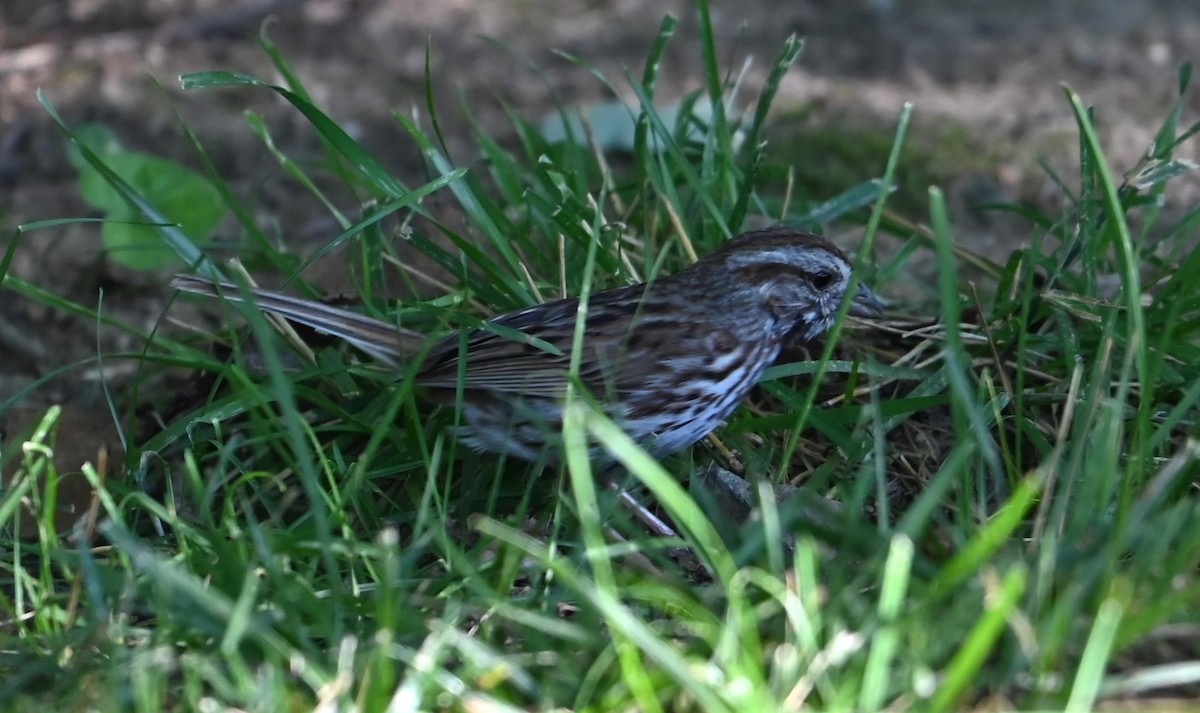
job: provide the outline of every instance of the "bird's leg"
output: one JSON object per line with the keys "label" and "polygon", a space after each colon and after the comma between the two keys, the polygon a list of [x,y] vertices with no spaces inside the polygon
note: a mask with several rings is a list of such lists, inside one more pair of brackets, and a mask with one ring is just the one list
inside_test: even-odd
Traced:
{"label": "bird's leg", "polygon": [[674,529],[637,500],[633,495],[616,483],[610,481],[609,487],[618,492],[619,502],[652,532],[663,537],[679,538]]}

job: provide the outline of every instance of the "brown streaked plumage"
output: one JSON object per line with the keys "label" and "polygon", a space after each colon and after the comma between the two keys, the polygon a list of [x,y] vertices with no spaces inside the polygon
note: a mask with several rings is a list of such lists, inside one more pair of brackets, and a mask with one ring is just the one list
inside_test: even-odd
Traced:
{"label": "brown streaked plumage", "polygon": [[[805,231],[780,227],[742,234],[676,275],[641,284],[594,293],[589,299],[579,378],[615,421],[656,457],[685,448],[711,432],[733,410],[776,357],[785,338],[793,333],[808,341],[829,329],[845,296],[852,266],[848,258],[828,241]],[[571,297],[492,317],[488,322],[543,341],[555,351],[481,329],[468,334],[464,351],[456,334],[436,342],[421,364],[416,379],[441,399],[453,399],[461,380],[464,422],[460,435],[471,447],[532,460],[538,458],[559,428],[579,302]],[[244,294],[234,286],[181,275],[171,285],[185,291],[252,303],[260,309],[341,338],[385,363],[396,364],[406,359],[401,335],[393,325],[344,310],[259,289]],[[862,285],[853,297],[848,313],[860,317],[879,317],[883,308],[869,289]]]}

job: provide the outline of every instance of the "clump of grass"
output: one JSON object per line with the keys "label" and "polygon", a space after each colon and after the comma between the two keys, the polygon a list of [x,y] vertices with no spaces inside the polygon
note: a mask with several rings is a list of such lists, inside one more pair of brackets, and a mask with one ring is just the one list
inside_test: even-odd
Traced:
{"label": "clump of grass", "polygon": [[[878,174],[880,156],[887,155],[893,140],[886,127],[877,122],[846,123],[835,121],[813,121],[807,109],[788,113],[773,124],[769,133],[772,149],[763,171],[760,189],[766,194],[784,191],[790,183],[803,195],[820,195],[848,190],[862,182],[862,177]],[[903,215],[925,215],[928,185],[946,185],[957,180],[994,175],[1001,163],[1000,151],[995,147],[988,147],[965,126],[956,125],[938,129],[936,136],[915,136],[905,141],[888,204],[891,211]],[[804,157],[801,161],[792,162],[793,157]],[[979,189],[980,198],[987,194]]]}
{"label": "clump of grass", "polygon": [[[706,447],[662,464],[648,460],[611,425],[579,409],[567,417],[569,467],[558,473],[465,452],[447,434],[455,409],[430,413],[416,402],[408,375],[382,372],[333,347],[288,366],[289,352],[261,314],[229,312],[228,324],[248,323],[253,348],[226,329],[202,339],[156,334],[141,355],[147,374],[168,367],[197,373],[199,397],[177,403],[155,429],[134,430],[121,483],[86,470],[96,489],[96,512],[70,533],[54,528],[55,432],[53,412],[28,439],[0,496],[4,543],[2,699],[58,708],[270,707],[360,709],[953,710],[1006,700],[1022,707],[1089,709],[1100,699],[1196,686],[1195,670],[1152,657],[1159,641],[1197,616],[1200,524],[1195,502],[1198,296],[1190,281],[1200,259],[1188,249],[1200,208],[1167,225],[1159,209],[1166,182],[1188,168],[1173,153],[1197,128],[1181,129],[1183,100],[1172,109],[1143,165],[1122,183],[1113,176],[1079,97],[1067,92],[1080,128],[1080,186],[1067,187],[1061,215],[1029,214],[1033,241],[998,266],[956,248],[940,190],[929,189],[929,228],[884,220],[882,208],[901,156],[907,112],[874,178],[835,196],[767,192],[759,178],[772,148],[760,141],[775,89],[801,47],[789,41],[747,117],[726,109],[725,75],[716,59],[706,3],[698,4],[711,121],[668,125],[655,108],[657,64],[676,26],[667,19],[639,77],[627,77],[639,98],[634,149],[619,168],[585,141],[550,145],[515,112],[509,143],[475,128],[481,160],[456,166],[441,148],[437,106],[425,104],[423,124],[397,112],[397,128],[424,152],[431,180],[404,186],[313,104],[285,60],[267,44],[285,85],[218,71],[184,77],[186,88],[234,87],[279,93],[309,120],[350,192],[368,198],[360,219],[333,211],[344,229],[321,253],[345,244],[368,311],[434,333],[543,299],[640,280],[679,268],[741,229],[753,215],[806,226],[850,216],[867,225],[867,239],[901,243],[895,262],[873,266],[865,249],[862,273],[880,293],[909,260],[935,260],[939,279],[928,295],[938,314],[898,313],[880,332],[856,335],[817,364],[780,365],[757,397],[718,434],[735,448],[760,497],[756,516],[741,527],[718,529],[683,487],[712,455]],[[596,489],[581,449],[587,436],[611,449],[679,527],[683,542],[648,537]],[[284,273],[302,291],[305,262],[276,250],[210,166],[210,176],[245,232],[249,263]],[[448,285],[442,297],[387,306],[370,296],[416,283]],[[164,239],[190,267],[210,273],[225,269],[166,227]],[[39,514],[35,540],[7,528],[24,502]],[[416,248],[441,268],[441,274],[412,272],[398,246]],[[152,223],[167,222],[112,175],[111,183]],[[433,194],[456,205],[458,230],[425,205]],[[969,288],[957,279],[965,260],[992,281]],[[279,153],[280,163],[321,201],[304,168]],[[773,484],[802,482],[798,496],[776,504]],[[39,289],[7,275],[3,286],[47,300]],[[702,566],[689,571],[671,557],[682,544]],[[1142,228],[1132,234],[1126,215],[1137,211]]]}

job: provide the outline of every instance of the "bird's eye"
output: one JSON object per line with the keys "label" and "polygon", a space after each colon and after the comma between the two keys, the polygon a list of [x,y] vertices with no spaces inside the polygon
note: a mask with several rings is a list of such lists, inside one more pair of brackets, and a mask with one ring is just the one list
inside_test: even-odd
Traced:
{"label": "bird's eye", "polygon": [[820,290],[825,290],[834,282],[834,275],[830,271],[824,270],[819,270],[812,274],[812,278],[811,281],[814,287]]}

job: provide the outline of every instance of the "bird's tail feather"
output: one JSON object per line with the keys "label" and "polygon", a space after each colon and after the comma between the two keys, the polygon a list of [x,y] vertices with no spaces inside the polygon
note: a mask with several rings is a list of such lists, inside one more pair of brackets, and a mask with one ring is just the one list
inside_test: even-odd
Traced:
{"label": "bird's tail feather", "polygon": [[215,282],[203,277],[188,275],[176,275],[171,282],[171,286],[182,291],[251,305],[263,311],[275,314],[323,333],[344,339],[357,348],[386,364],[397,366],[402,358],[425,340],[424,336],[389,323],[346,310],[266,290],[240,287],[229,282]]}

